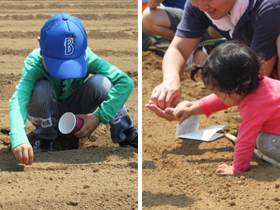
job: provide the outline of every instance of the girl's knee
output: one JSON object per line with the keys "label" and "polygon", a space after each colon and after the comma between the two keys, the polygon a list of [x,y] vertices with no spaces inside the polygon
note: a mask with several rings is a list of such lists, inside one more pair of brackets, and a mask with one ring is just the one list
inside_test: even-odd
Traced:
{"label": "girl's knee", "polygon": [[256,140],[256,144],[259,151],[264,155],[273,159],[277,161],[280,161],[280,135],[274,134],[269,133],[261,132],[258,136]]}

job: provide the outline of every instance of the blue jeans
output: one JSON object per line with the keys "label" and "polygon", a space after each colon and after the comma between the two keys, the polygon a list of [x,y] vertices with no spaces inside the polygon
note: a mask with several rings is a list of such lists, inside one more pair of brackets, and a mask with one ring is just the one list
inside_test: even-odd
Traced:
{"label": "blue jeans", "polygon": [[[32,92],[28,105],[28,117],[31,122],[36,128],[34,131],[38,139],[51,140],[55,140],[59,134],[58,127],[58,122],[61,116],[66,112],[71,112],[75,114],[82,114],[93,113],[96,108],[107,98],[107,94],[113,86],[110,80],[102,75],[97,74],[90,78],[69,97],[62,100],[58,99],[53,85],[47,80],[43,79],[37,81]],[[122,142],[126,137],[124,130],[133,126],[132,121],[127,111],[125,106],[123,106],[116,115],[115,118],[110,121],[111,128],[110,129],[112,139],[114,143]]]}

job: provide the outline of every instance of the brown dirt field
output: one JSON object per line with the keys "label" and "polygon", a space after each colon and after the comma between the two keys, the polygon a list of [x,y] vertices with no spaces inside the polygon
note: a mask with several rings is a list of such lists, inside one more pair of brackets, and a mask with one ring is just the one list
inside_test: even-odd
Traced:
{"label": "brown dirt field", "polygon": [[[251,167],[249,171],[241,175],[231,176],[219,176],[214,173],[219,164],[223,163],[232,164],[234,146],[229,140],[224,137],[209,143],[190,140],[183,140],[175,137],[176,126],[176,122],[169,122],[158,117],[144,106],[149,101],[153,88],[161,83],[162,79],[162,74],[161,67],[163,51],[155,49],[142,53],[142,119],[143,125],[142,148],[143,152],[142,161],[142,181],[142,202],[143,209],[151,209],[155,210],[164,209],[221,210],[227,209],[244,210],[250,209],[254,210],[259,209],[280,209],[280,169],[261,160],[254,155],[251,163]],[[212,115],[208,118],[202,116],[200,123],[200,128],[203,128],[215,125],[226,125],[223,131],[236,134],[239,127],[240,117],[237,108],[230,108],[229,110],[221,111]],[[195,100],[207,95],[209,93],[203,87],[202,82],[194,82],[189,79],[188,73],[187,72],[182,80],[183,100]]]}
{"label": "brown dirt field", "polygon": [[[129,147],[121,148],[111,142],[108,126],[102,125],[88,138],[81,139],[79,149],[75,150],[47,153],[36,154],[34,162],[31,166],[18,165],[10,147],[9,128],[9,100],[21,75],[21,70],[24,60],[31,51],[39,47],[37,39],[41,28],[47,19],[56,13],[63,12],[79,17],[84,24],[88,35],[88,45],[96,54],[123,70],[132,78],[136,86],[126,104],[128,110],[136,128],[138,127],[138,87],[138,39],[138,27],[137,20],[138,8],[137,1],[125,0],[114,0],[92,1],[88,0],[78,1],[56,1],[52,0],[42,1],[35,0],[7,1],[0,0],[0,34],[1,40],[0,55],[0,117],[0,209],[138,209],[138,157],[137,150]],[[30,133],[34,128],[28,121],[25,132]]]}

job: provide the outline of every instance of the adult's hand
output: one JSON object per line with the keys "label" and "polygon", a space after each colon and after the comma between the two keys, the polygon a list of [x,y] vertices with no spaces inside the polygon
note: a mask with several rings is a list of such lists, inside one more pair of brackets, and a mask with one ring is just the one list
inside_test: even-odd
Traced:
{"label": "adult's hand", "polygon": [[178,104],[181,99],[181,94],[180,81],[176,82],[177,81],[166,81],[154,88],[153,93],[152,91],[151,99],[155,106],[156,106],[162,110],[164,110],[168,107],[174,107]]}
{"label": "adult's hand", "polygon": [[157,106],[161,109],[164,110],[169,107],[174,107],[178,104],[181,99],[181,86],[180,81],[184,74],[187,60],[199,41],[199,39],[195,39],[183,38],[175,36],[173,39],[164,56],[162,64],[163,78],[163,82],[154,89],[151,96],[151,99],[154,103]]}
{"label": "adult's hand", "polygon": [[34,155],[33,153],[33,149],[31,145],[27,143],[25,143],[18,146],[13,149],[13,152],[18,162],[19,163],[27,165],[31,165],[33,162]]}
{"label": "adult's hand", "polygon": [[155,113],[156,115],[169,121],[174,121],[175,119],[173,115],[169,113],[166,113],[165,110],[160,109],[160,108],[153,103],[153,101],[149,101],[149,103],[144,106],[149,109]]}
{"label": "adult's hand", "polygon": [[75,136],[79,138],[83,138],[88,136],[98,127],[101,122],[100,118],[94,114],[92,113],[88,113],[90,114],[77,115],[77,117],[79,117],[84,120],[84,124],[82,128],[74,134]]}

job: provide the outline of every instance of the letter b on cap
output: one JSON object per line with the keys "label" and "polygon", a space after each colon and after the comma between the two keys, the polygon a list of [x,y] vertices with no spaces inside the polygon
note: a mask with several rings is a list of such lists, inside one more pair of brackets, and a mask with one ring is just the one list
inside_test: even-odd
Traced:
{"label": "letter b on cap", "polygon": [[65,55],[70,55],[74,53],[73,39],[72,41],[73,38],[69,37],[67,38],[65,38],[64,46],[65,48]]}

